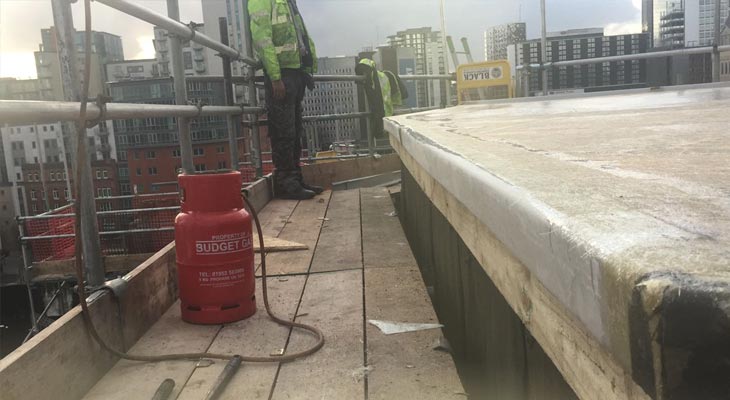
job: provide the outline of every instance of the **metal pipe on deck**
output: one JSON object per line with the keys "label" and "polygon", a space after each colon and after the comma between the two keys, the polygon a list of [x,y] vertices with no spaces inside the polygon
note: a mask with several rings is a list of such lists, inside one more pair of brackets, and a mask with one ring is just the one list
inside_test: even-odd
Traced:
{"label": "metal pipe on deck", "polygon": [[196,31],[191,27],[180,22],[179,19],[179,10],[177,14],[171,14],[168,0],[168,16],[161,15],[140,5],[127,0],[95,0],[98,2],[159,27],[165,29],[172,35],[197,43],[226,55],[236,60],[255,67],[259,65],[257,61],[240,53],[235,49],[214,40],[202,33]]}

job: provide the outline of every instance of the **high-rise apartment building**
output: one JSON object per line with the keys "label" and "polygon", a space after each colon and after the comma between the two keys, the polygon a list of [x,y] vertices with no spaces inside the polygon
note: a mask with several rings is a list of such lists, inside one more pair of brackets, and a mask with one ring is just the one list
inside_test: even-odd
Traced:
{"label": "high-rise apartment building", "polygon": [[[343,114],[358,112],[358,96],[357,85],[353,82],[322,82],[317,84],[316,90],[307,92],[304,101],[304,115],[312,115]],[[323,121],[307,124],[306,129],[311,131],[315,140],[314,147],[318,149],[327,149],[330,144],[355,141],[359,138],[360,122],[356,119],[333,121]],[[357,61],[357,56],[343,56],[341,57],[328,57],[318,58],[318,73],[326,75],[354,75]]]}
{"label": "high-rise apartment building", "polygon": [[720,17],[723,22],[727,19],[730,11],[730,3],[726,0],[643,0],[642,21],[644,32],[649,32],[653,47],[665,49],[702,46],[708,46],[714,44],[714,37],[715,11],[716,1],[721,1],[721,13]]}
{"label": "high-rise apartment building", "polygon": [[[402,48],[410,48],[414,49],[416,62],[415,70],[415,74],[420,75],[427,74],[429,70],[436,71],[435,65],[432,61],[434,57],[438,58],[438,72],[433,72],[440,74],[446,73],[446,64],[447,60],[443,48],[435,47],[430,48],[431,52],[429,53],[428,43],[442,43],[441,33],[433,30],[429,27],[402,30],[393,35],[388,37],[388,44],[393,47]],[[416,86],[416,91],[417,107],[424,107],[429,106],[432,102],[429,93],[432,90],[427,81],[419,81]]]}
{"label": "high-rise apartment building", "polygon": [[484,32],[484,42],[485,56],[487,61],[505,60],[508,58],[507,49],[510,45],[514,45],[526,41],[526,23],[510,23],[491,27]]}
{"label": "high-rise apartment building", "polygon": [[110,63],[106,64],[106,76],[108,77],[107,81],[117,81],[143,79],[161,78],[159,65],[156,59],[142,59],[140,60],[128,60]]}
{"label": "high-rise apartment building", "polygon": [[[56,29],[53,27],[41,30],[42,42],[39,47],[39,51],[35,52],[37,74],[42,98],[48,100],[64,100],[62,79],[57,50],[56,37]],[[122,61],[124,57],[121,37],[104,32],[92,31],[92,48],[89,87],[89,94],[93,97],[104,92],[103,84],[107,79],[105,65],[111,62]],[[76,32],[77,67],[79,71],[79,76],[84,77],[85,37],[82,32]]]}
{"label": "high-rise apartment building", "polygon": [[[16,213],[20,215],[34,215],[66,204],[70,198],[67,191],[63,196],[53,194],[48,187],[53,187],[60,190],[67,189],[66,180],[73,177],[71,170],[73,166],[63,139],[69,135],[64,135],[65,124],[59,123],[1,127],[4,162],[3,172],[7,174],[8,181],[17,192]],[[100,129],[110,131],[110,121],[87,131],[88,146],[93,168],[108,169],[102,187],[109,188],[109,193],[117,193],[118,185],[115,178],[116,171],[114,135],[99,133]],[[46,186],[47,193],[35,192],[30,191]],[[40,163],[44,163],[44,173],[40,172]],[[48,199],[47,208],[44,200]]]}
{"label": "high-rise apartment building", "polygon": [[26,79],[4,78],[0,78],[0,100],[51,100],[51,98],[43,97],[44,93],[41,89],[39,79]]}
{"label": "high-rise apartment building", "polygon": [[[201,76],[210,75],[208,67],[208,62],[207,53],[204,46],[188,40],[182,43],[183,60],[183,64],[186,76]],[[154,27],[154,45],[156,53],[156,58],[159,65],[159,76],[166,77],[172,76],[172,70],[170,54],[170,43],[167,31],[158,27]],[[201,24],[195,26],[195,30],[205,34],[205,26]]]}
{"label": "high-rise apartment building", "polygon": [[[116,134],[120,185],[122,194],[146,193],[175,190],[177,182],[177,172],[181,165],[177,119],[170,117],[117,120],[113,121]],[[235,168],[230,162],[227,122],[225,117],[201,117],[193,120],[191,127],[191,133],[194,146],[194,162],[197,171],[206,171]],[[158,79],[134,80],[109,83],[109,94],[115,102],[158,104],[174,104],[173,84],[171,79]],[[225,105],[224,87],[222,79],[209,77],[188,77],[186,82],[189,101],[212,105]]]}
{"label": "high-rise apartment building", "polygon": [[[604,36],[602,29],[578,29],[548,34],[547,62],[552,62],[644,53],[649,50],[648,34],[635,34]],[[622,87],[646,83],[647,77],[645,60],[629,60],[618,62],[610,62],[564,67],[550,68],[548,75],[548,86],[551,91],[611,86]],[[537,64],[542,63],[541,44],[539,38],[518,44],[515,48],[515,59],[509,61],[514,65]],[[529,77],[529,94],[533,95],[542,90],[542,74],[532,73]]]}

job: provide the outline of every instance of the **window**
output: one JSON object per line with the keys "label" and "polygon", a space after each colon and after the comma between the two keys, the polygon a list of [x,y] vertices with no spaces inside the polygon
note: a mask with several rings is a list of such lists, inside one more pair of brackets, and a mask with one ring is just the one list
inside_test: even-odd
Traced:
{"label": "window", "polygon": [[122,161],[127,161],[127,151],[121,151],[117,154],[119,155],[119,160]]}
{"label": "window", "polygon": [[59,195],[58,190],[54,189],[52,192],[53,199],[55,200],[59,200]]}
{"label": "window", "polygon": [[184,68],[187,70],[192,69],[193,67],[192,55],[191,52],[185,52],[183,53],[184,63]]}
{"label": "window", "polygon": [[135,151],[134,154],[134,159],[138,159],[136,160],[140,159],[140,153],[137,151]]}
{"label": "window", "polygon": [[96,179],[99,180],[101,179],[101,170],[98,170],[97,168],[96,173]]}
{"label": "window", "polygon": [[68,188],[65,188],[64,191],[64,197],[65,199],[69,199],[69,193]]}
{"label": "window", "polygon": [[155,167],[149,167],[148,170],[149,175],[157,175],[157,168]]}
{"label": "window", "polygon": [[36,149],[36,145],[37,146],[35,141],[30,142],[32,143],[32,149]]}
{"label": "window", "polygon": [[136,168],[136,175],[138,176],[142,176],[142,172],[141,168]]}
{"label": "window", "polygon": [[156,157],[156,152],[154,151],[147,151],[146,156],[147,159],[155,159]]}
{"label": "window", "polygon": [[49,174],[50,178],[51,181],[55,181],[56,179],[56,174],[53,172],[52,172]]}
{"label": "window", "polygon": [[36,190],[31,190],[31,200],[36,200],[37,198]]}
{"label": "window", "polygon": [[179,158],[181,157],[181,153],[180,149],[173,149],[172,154],[173,158]]}
{"label": "window", "polygon": [[34,214],[38,212],[38,209],[36,204],[34,202],[31,207]]}
{"label": "window", "polygon": [[193,155],[196,156],[203,156],[204,154],[204,148],[198,147],[197,147],[193,149]]}
{"label": "window", "polygon": [[195,167],[195,171],[198,172],[202,172],[206,171],[206,165],[204,164],[196,164]]}
{"label": "window", "polygon": [[102,170],[102,178],[105,179],[109,179],[108,175],[108,171],[105,169],[106,170]]}
{"label": "window", "polygon": [[217,153],[220,154],[225,153],[225,146],[218,146],[217,149]]}
{"label": "window", "polygon": [[18,181],[22,181],[22,178],[21,173],[16,173],[16,180]]}
{"label": "window", "polygon": [[220,170],[227,169],[227,162],[225,161],[219,161],[218,164],[218,169]]}
{"label": "window", "polygon": [[54,131],[55,129],[53,125],[51,125],[50,128],[51,131]]}

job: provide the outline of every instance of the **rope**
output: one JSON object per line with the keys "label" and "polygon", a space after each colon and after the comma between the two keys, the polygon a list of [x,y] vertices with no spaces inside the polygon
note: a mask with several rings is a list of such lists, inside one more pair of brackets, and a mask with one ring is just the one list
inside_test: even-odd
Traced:
{"label": "rope", "polygon": [[[86,300],[87,296],[84,280],[84,271],[82,259],[82,240],[75,240],[75,266],[78,283],[77,290],[82,311],[82,315],[87,331],[103,349],[119,358],[133,361],[152,362],[210,359],[230,360],[238,355],[210,353],[187,353],[152,356],[131,354],[119,351],[109,346],[100,336],[92,320],[90,311]],[[301,352],[276,356],[239,356],[245,362],[278,362],[282,363],[291,362],[315,353],[323,347],[325,341],[323,332],[315,327],[300,323],[279,318],[273,312],[269,304],[267,283],[266,264],[266,254],[261,225],[256,211],[248,199],[242,195],[244,201],[253,216],[258,234],[261,253],[262,289],[265,309],[270,318],[277,323],[286,327],[302,329],[312,333],[317,338],[317,342],[313,347]],[[89,86],[91,43],[91,21],[90,0],[84,0],[86,37],[85,72],[78,132],[80,138],[84,139],[85,134],[87,101]],[[76,164],[76,192],[80,192],[80,171],[84,166],[85,152],[77,151]],[[81,212],[75,212],[75,232],[81,233]],[[80,210],[83,197],[77,196],[76,206]],[[79,150],[83,149],[86,140],[78,140]]]}

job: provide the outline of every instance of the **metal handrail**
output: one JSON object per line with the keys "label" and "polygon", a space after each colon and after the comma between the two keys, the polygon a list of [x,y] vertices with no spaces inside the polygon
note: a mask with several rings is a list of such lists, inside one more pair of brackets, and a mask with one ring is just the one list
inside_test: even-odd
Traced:
{"label": "metal handrail", "polygon": [[96,0],[99,2],[124,13],[165,29],[169,32],[183,39],[198,43],[206,47],[253,67],[260,67],[261,63],[249,57],[243,55],[238,50],[214,40],[202,33],[198,32],[191,27],[173,19],[155,12],[144,7],[127,0]]}
{"label": "metal handrail", "polygon": [[[174,226],[167,227],[160,228],[140,229],[135,229],[123,231],[117,231],[99,232],[100,236],[122,235],[131,234],[144,233],[157,232],[174,231]],[[76,234],[60,234],[58,235],[32,236],[33,237],[20,237],[21,241],[49,240],[50,239],[76,238]]]}
{"label": "metal handrail", "polygon": [[[575,60],[570,60],[553,62],[549,62],[542,64],[537,63],[531,64],[526,64],[515,66],[517,70],[528,68],[535,69],[550,68],[596,64],[611,62],[641,60],[660,58],[678,55],[691,55],[711,53],[716,50],[714,46],[706,46],[704,47],[699,47],[671,50],[642,53],[603,57]],[[717,46],[718,51],[730,51],[730,45]]]}
{"label": "metal handrail", "polygon": [[[192,118],[204,116],[221,116],[262,113],[264,109],[259,107],[209,106],[198,107],[191,105],[168,105],[129,103],[108,103],[103,111],[95,104],[89,103],[87,107],[87,115],[90,120],[102,119],[106,120],[140,118],[161,117],[185,117]],[[5,123],[13,124],[34,123],[49,123],[61,121],[77,121],[80,114],[80,103],[73,102],[0,100],[0,119]]]}
{"label": "metal handrail", "polygon": [[[180,209],[180,206],[170,206],[168,207],[145,208],[102,211],[97,211],[95,215],[99,216],[124,214],[132,214],[146,212],[169,211],[176,211]],[[46,214],[33,216],[19,217],[19,221],[28,221],[48,219],[52,219],[71,218],[75,217],[75,213],[71,213],[69,214]]]}

